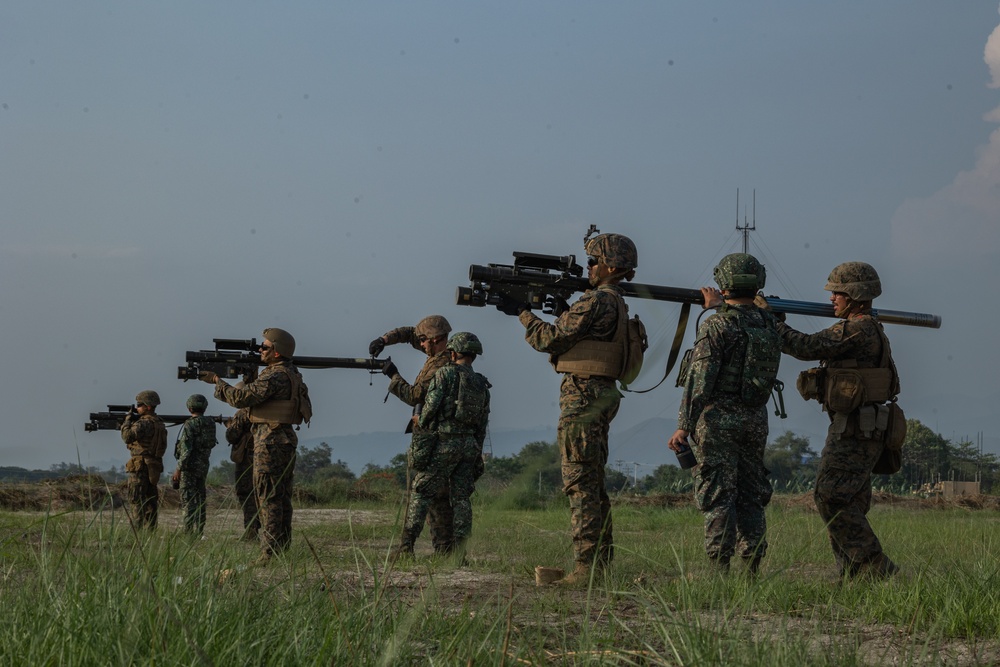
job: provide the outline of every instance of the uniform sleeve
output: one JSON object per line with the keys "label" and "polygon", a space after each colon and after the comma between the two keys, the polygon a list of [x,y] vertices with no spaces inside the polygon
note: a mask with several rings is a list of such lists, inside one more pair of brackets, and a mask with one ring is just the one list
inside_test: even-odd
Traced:
{"label": "uniform sleeve", "polygon": [[408,344],[416,350],[423,351],[417,338],[415,331],[415,327],[404,326],[389,331],[382,335],[386,340],[386,345],[403,344]]}
{"label": "uniform sleeve", "polygon": [[825,330],[812,334],[806,334],[798,331],[779,321],[776,326],[778,332],[782,340],[782,351],[800,360],[809,361],[848,358],[852,356],[856,348],[857,336],[847,334],[847,323],[843,321],[837,323]]}
{"label": "uniform sleeve", "polygon": [[684,389],[678,416],[678,428],[689,432],[694,431],[700,416],[709,403],[724,359],[724,341],[719,324],[721,320],[713,314],[699,329],[692,353],[692,358],[687,380]]}
{"label": "uniform sleeve", "polygon": [[226,428],[225,436],[228,443],[232,445],[239,444],[248,431],[250,424],[247,409],[240,409],[233,417]]}
{"label": "uniform sleeve", "polygon": [[441,409],[445,399],[450,393],[450,375],[445,369],[439,369],[430,380],[426,393],[423,397],[423,408],[419,416],[419,425],[423,428],[427,428],[433,423]]}
{"label": "uniform sleeve", "polygon": [[450,356],[448,352],[428,357],[412,385],[399,375],[394,376],[390,382],[388,391],[408,405],[414,406],[425,401],[425,395],[432,378],[439,369],[450,364]]}
{"label": "uniform sleeve", "polygon": [[216,399],[221,400],[236,408],[248,408],[266,401],[272,398],[291,398],[291,382],[287,374],[281,370],[266,368],[257,379],[241,388],[233,387],[220,379],[216,384],[214,395]]}
{"label": "uniform sleeve", "polygon": [[174,455],[179,469],[184,469],[186,464],[190,458],[192,450],[192,437],[191,432],[193,424],[190,419],[182,425],[180,433],[174,449]]}
{"label": "uniform sleeve", "polygon": [[552,354],[562,354],[571,348],[579,341],[585,338],[590,331],[598,305],[598,291],[594,290],[586,293],[552,323],[547,323],[528,309],[519,315],[519,320],[526,329],[525,338],[529,345],[537,351]]}
{"label": "uniform sleeve", "polygon": [[476,430],[475,437],[481,449],[485,440],[489,417],[490,409],[490,392],[486,388],[485,393],[484,408],[480,422]]}
{"label": "uniform sleeve", "polygon": [[138,442],[151,442],[155,433],[155,421],[151,419],[141,419],[127,420],[123,425],[121,436],[124,442],[128,445]]}

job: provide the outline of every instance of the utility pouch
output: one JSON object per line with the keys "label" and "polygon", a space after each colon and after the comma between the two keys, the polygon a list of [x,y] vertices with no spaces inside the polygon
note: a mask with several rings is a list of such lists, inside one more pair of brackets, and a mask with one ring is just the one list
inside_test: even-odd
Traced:
{"label": "utility pouch", "polygon": [[869,405],[861,406],[858,410],[859,429],[863,438],[871,438],[876,426],[877,416],[877,409],[875,405]]}
{"label": "utility pouch", "polygon": [[816,367],[800,372],[796,380],[796,388],[804,400],[816,400],[822,403],[826,374],[826,369],[822,367]]}
{"label": "utility pouch", "polygon": [[134,473],[140,470],[142,461],[141,457],[136,457],[134,456],[129,458],[125,465],[125,471],[130,473]]}
{"label": "utility pouch", "polygon": [[877,411],[875,419],[875,429],[884,434],[886,433],[889,419],[890,409],[888,405],[879,405],[875,407]]}
{"label": "utility pouch", "polygon": [[855,370],[849,369],[829,369],[824,389],[825,397],[824,404],[828,412],[841,413],[851,413],[866,400],[865,386],[863,376]]}
{"label": "utility pouch", "polygon": [[157,485],[164,468],[161,461],[153,459],[145,459],[146,467],[147,465],[148,478],[151,484]]}
{"label": "utility pouch", "polygon": [[885,447],[897,451],[901,451],[906,438],[907,426],[906,418],[904,413],[897,403],[891,403],[888,407],[889,411],[888,420],[888,426],[885,439]]}
{"label": "utility pouch", "polygon": [[438,442],[438,437],[436,433],[421,430],[414,432],[411,441],[409,458],[411,467],[416,471],[420,472],[427,469],[437,448]]}

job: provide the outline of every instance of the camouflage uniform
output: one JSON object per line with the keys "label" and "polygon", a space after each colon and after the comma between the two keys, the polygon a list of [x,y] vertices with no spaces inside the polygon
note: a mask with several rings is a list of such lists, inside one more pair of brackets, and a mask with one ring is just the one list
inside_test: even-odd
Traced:
{"label": "camouflage uniform", "polygon": [[[871,472],[882,451],[882,436],[876,431],[866,438],[859,425],[859,408],[848,414],[830,413],[831,423],[821,457],[814,494],[817,509],[827,524],[831,545],[842,574],[854,575],[863,564],[888,561],[866,517],[871,505]],[[823,331],[811,335],[799,332],[781,322],[777,327],[783,342],[783,352],[802,360],[821,360],[828,366],[856,363],[858,368],[877,368],[882,360],[884,333],[880,333],[882,325],[867,314],[855,314]],[[885,350],[887,358],[891,359],[891,350]]]}
{"label": "camouflage uniform", "polygon": [[184,530],[200,535],[205,528],[207,495],[206,488],[206,480],[209,469],[209,461],[211,450],[216,445],[215,422],[208,416],[192,416],[183,425],[174,449],[174,455],[180,475],[180,483],[179,487],[184,518]]}
{"label": "camouflage uniform", "polygon": [[[605,486],[605,471],[609,454],[608,436],[611,422],[617,413],[622,396],[613,377],[577,375],[565,372],[560,389],[560,414],[557,431],[557,442],[561,453],[563,489],[570,501],[574,556],[577,563],[588,565],[596,559],[606,563],[613,559],[613,526],[610,501]],[[619,319],[619,309],[625,308],[621,289],[614,285],[606,284],[586,292],[550,325],[527,309],[517,316],[526,330],[525,339],[534,349],[556,356],[569,350],[580,340],[613,341]]]}
{"label": "camouflage uniform", "polygon": [[254,447],[248,408],[241,408],[227,423],[226,440],[232,446],[230,458],[234,465],[234,475],[235,489],[243,514],[245,532],[244,539],[257,539],[260,523],[253,476]]}
{"label": "camouflage uniform", "polygon": [[[693,433],[693,447],[697,460],[695,497],[698,507],[705,515],[705,549],[708,557],[725,566],[736,550],[754,569],[767,550],[765,508],[772,496],[772,488],[763,462],[768,433],[767,405],[749,405],[738,391],[726,391],[720,387],[721,374],[726,367],[743,367],[748,347],[747,337],[742,331],[747,327],[767,328],[774,333],[775,318],[754,305],[727,305],[722,305],[720,313],[709,316],[699,328],[686,379],[678,420],[678,428]],[[780,344],[776,332],[773,336],[775,352]]]}
{"label": "camouflage uniform", "polygon": [[[430,381],[419,421],[422,432],[433,435],[433,440],[414,437],[411,447],[411,460],[416,471],[405,524],[405,540],[415,540],[419,535],[431,503],[436,498],[450,496],[454,516],[453,531],[456,546],[462,545],[471,534],[472,524],[471,498],[476,480],[481,472],[482,448],[485,439],[489,413],[489,384],[485,377],[477,373],[468,365],[448,365],[439,369]],[[457,414],[460,399],[465,405],[476,405],[475,415]]]}
{"label": "camouflage uniform", "polygon": [[[426,514],[434,550],[441,553],[450,551],[454,546],[455,537],[453,533],[454,518],[453,509],[447,486],[436,489],[437,493],[430,499]],[[446,350],[432,356],[428,356],[412,385],[397,374],[391,379],[388,391],[411,407],[423,402],[429,385],[436,372],[441,368],[451,364],[450,353]],[[391,330],[383,335],[387,345],[400,344],[407,344],[423,353],[415,327],[405,326]],[[411,441],[426,436],[419,425],[414,425]]]}
{"label": "camouflage uniform", "polygon": [[138,526],[153,529],[157,526],[158,508],[158,482],[163,470],[162,458],[167,448],[167,433],[163,420],[153,412],[134,419],[131,413],[125,418],[121,431],[121,437],[132,455],[126,465],[128,475],[127,490],[133,515]]}
{"label": "camouflage uniform", "polygon": [[[250,427],[254,442],[254,486],[259,506],[262,550],[265,556],[287,550],[291,542],[292,502],[293,482],[297,442],[297,436],[293,424],[274,422],[253,422]],[[302,378],[294,365],[285,359],[264,367],[257,379],[240,388],[231,386],[220,379],[216,382],[215,397],[237,408],[247,408],[262,404],[270,400],[289,400],[293,398],[291,373]]]}

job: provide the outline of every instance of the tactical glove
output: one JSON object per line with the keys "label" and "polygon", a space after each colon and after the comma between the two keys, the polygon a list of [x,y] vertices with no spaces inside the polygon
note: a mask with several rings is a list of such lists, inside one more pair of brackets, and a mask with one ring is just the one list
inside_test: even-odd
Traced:
{"label": "tactical glove", "polygon": [[212,384],[216,384],[218,377],[216,374],[210,371],[200,371],[199,374],[199,379],[207,383]]}
{"label": "tactical glove", "polygon": [[[776,312],[772,310],[769,304],[764,296],[760,294],[757,294],[754,299],[754,305],[764,310],[769,311],[779,322],[785,322],[786,318],[786,314],[782,312]],[[772,295],[770,298],[779,298]]]}
{"label": "tactical glove", "polygon": [[368,348],[369,354],[373,357],[379,356],[385,347],[385,341],[380,337],[371,341]]}
{"label": "tactical glove", "polygon": [[517,316],[522,312],[529,309],[528,305],[506,296],[500,295],[496,308],[502,313],[513,316]]}
{"label": "tactical glove", "polygon": [[393,362],[389,361],[382,369],[382,373],[387,377],[391,378],[398,374],[398,370],[396,366]]}
{"label": "tactical glove", "polygon": [[569,309],[569,303],[564,299],[555,295],[548,295],[543,304],[543,312],[551,314],[557,317]]}

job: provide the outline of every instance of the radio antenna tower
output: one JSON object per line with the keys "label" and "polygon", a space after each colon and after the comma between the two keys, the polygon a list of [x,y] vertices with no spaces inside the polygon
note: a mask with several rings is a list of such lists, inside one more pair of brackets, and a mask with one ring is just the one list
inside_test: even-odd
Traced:
{"label": "radio antenna tower", "polygon": [[743,226],[740,225],[739,192],[737,188],[737,203],[736,230],[742,232],[743,238],[743,254],[749,254],[749,233],[755,230],[755,188],[753,191],[753,212],[752,223],[747,223],[746,214],[744,211],[743,222]]}

